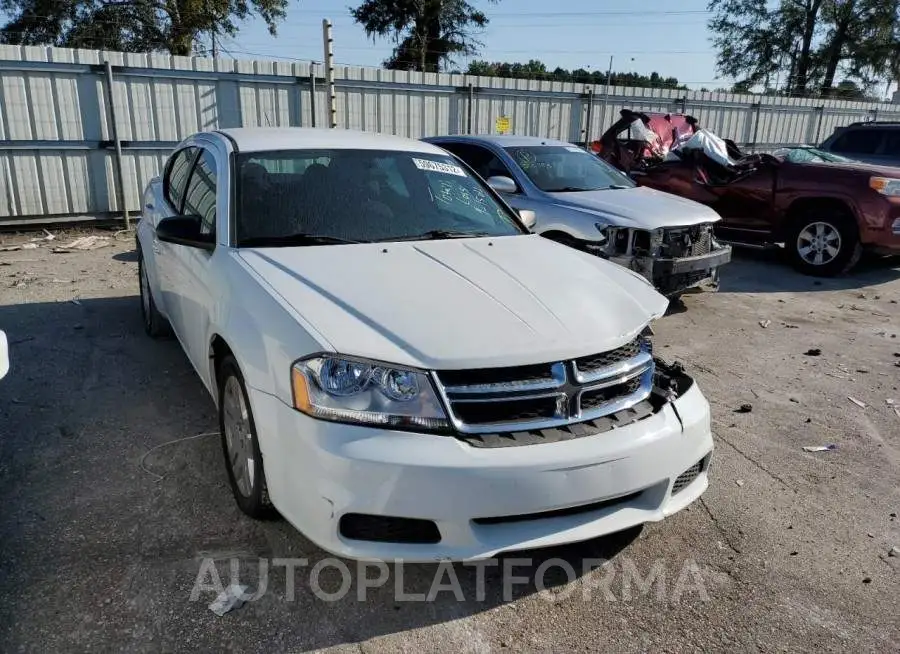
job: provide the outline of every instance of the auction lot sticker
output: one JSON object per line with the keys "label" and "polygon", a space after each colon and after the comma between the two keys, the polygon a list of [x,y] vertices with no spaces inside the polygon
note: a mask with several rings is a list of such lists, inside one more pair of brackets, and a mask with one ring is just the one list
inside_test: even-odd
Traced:
{"label": "auction lot sticker", "polygon": [[416,167],[421,170],[436,172],[464,177],[467,176],[463,169],[455,165],[423,159],[413,158],[413,162]]}

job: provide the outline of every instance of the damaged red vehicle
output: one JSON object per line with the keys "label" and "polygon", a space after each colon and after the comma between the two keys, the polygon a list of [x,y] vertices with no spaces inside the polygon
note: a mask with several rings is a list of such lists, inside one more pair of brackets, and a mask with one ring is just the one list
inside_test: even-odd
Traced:
{"label": "damaged red vehicle", "polygon": [[702,202],[718,212],[723,220],[714,227],[719,238],[737,244],[764,246],[782,243],[792,264],[805,274],[831,277],[853,268],[864,249],[883,254],[900,254],[900,168],[881,167],[857,162],[810,147],[786,148],[771,154],[743,154],[732,141],[725,140],[700,127],[695,117],[675,114],[651,114],[622,110],[620,119],[591,147],[600,157],[632,176],[638,184]]}

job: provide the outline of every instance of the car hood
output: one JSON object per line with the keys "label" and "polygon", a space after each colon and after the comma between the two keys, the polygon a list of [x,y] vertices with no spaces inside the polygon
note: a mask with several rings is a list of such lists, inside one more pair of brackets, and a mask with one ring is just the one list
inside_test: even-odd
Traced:
{"label": "car hood", "polygon": [[700,203],[647,187],[634,187],[636,188],[563,193],[546,193],[556,205],[582,210],[605,218],[607,222],[613,225],[646,229],[687,226],[718,221],[720,217],[714,210]]}
{"label": "car hood", "polygon": [[272,294],[302,316],[324,338],[323,349],[393,363],[429,369],[455,369],[504,366],[548,362],[605,351],[622,345],[664,312],[669,302],[634,272],[535,235],[505,237],[289,248],[241,249],[236,256],[259,276]]}

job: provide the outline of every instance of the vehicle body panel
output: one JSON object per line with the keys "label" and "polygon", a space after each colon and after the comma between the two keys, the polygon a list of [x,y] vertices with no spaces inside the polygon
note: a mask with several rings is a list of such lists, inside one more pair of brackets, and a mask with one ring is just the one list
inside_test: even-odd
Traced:
{"label": "vehicle body panel", "polygon": [[[534,183],[506,148],[544,146],[572,148],[571,144],[553,140],[516,136],[441,136],[423,140],[441,146],[473,167],[484,179],[496,175],[508,176],[516,183],[517,192],[503,195],[513,208],[534,210],[538,219],[534,231],[552,238],[564,237],[577,243],[587,251],[604,256],[643,275],[665,294],[677,294],[690,288],[702,287],[716,288],[717,266],[730,260],[730,248],[716,245],[713,252],[704,253],[708,258],[707,275],[702,279],[661,272],[671,268],[672,261],[664,261],[654,270],[654,265],[666,257],[660,253],[643,253],[634,248],[634,229],[648,235],[651,231],[700,226],[706,229],[720,219],[716,212],[698,203],[639,187],[573,192],[546,192]],[[492,163],[479,169],[469,156],[475,148],[494,156]]]}
{"label": "vehicle body panel", "polygon": [[[733,179],[719,182],[703,179],[708,161],[698,163],[698,157],[681,157],[667,153],[661,157],[651,154],[645,159],[618,158],[614,142],[622,139],[622,126],[639,115],[659,121],[663,116],[623,111],[623,118],[605,133],[596,148],[602,158],[622,169],[627,165],[638,184],[701,202],[716,210],[723,219],[715,226],[717,233],[730,240],[751,243],[779,241],[782,237],[786,223],[803,203],[829,201],[841,204],[857,221],[861,244],[877,251],[900,251],[900,235],[892,233],[892,226],[900,215],[900,198],[885,196],[870,188],[869,179],[874,176],[900,178],[900,169],[855,162],[797,162],[768,155],[753,155],[746,158],[752,162],[744,172],[738,170]],[[731,156],[740,154],[732,143],[727,142]]]}
{"label": "vehicle body panel", "polygon": [[10,365],[8,342],[5,332],[0,329],[0,380],[7,375]]}
{"label": "vehicle body panel", "polygon": [[[147,187],[137,241],[157,304],[213,398],[217,400],[216,347],[227,347],[236,360],[245,382],[264,461],[270,501],[286,518],[321,547],[338,554],[359,558],[423,560],[481,558],[501,551],[588,538],[665,517],[694,501],[705,490],[712,443],[708,405],[695,385],[651,416],[605,434],[554,443],[494,449],[477,449],[451,435],[392,430],[313,419],[293,407],[290,368],[300,358],[332,352],[417,368],[453,370],[525,365],[581,356],[622,346],[665,311],[667,303],[639,274],[533,235],[303,247],[237,248],[234,242],[231,182],[233,143],[227,132],[193,136],[178,147],[209,147],[217,167],[216,245],[212,251],[160,242],[156,230],[160,220],[176,213],[157,178]],[[344,539],[337,526],[343,513],[361,512],[434,520],[441,526],[441,544],[413,546]],[[487,528],[473,525],[473,518],[544,510],[598,501],[637,491],[641,494],[617,506],[564,519],[551,518]],[[276,137],[248,135],[249,147],[303,147],[306,130],[288,131]],[[700,460],[706,462],[688,486],[673,496],[672,480]],[[336,147],[325,130],[310,135],[310,140]],[[445,154],[432,146],[419,143],[422,152]],[[387,142],[388,147],[407,148],[408,140]],[[341,134],[349,149],[360,143]]]}

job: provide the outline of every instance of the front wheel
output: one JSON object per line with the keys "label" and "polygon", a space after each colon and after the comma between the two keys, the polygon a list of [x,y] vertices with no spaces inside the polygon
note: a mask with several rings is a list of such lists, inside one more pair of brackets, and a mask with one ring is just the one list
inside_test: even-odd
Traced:
{"label": "front wheel", "polygon": [[851,217],[841,212],[829,209],[809,212],[791,222],[785,237],[785,248],[792,265],[801,272],[808,275],[827,277],[838,275],[848,271],[858,262],[862,251],[856,223]]}
{"label": "front wheel", "polygon": [[222,446],[228,476],[235,500],[241,510],[249,516],[258,519],[270,517],[272,509],[268,496],[262,457],[256,429],[243,378],[234,358],[228,355],[221,363],[218,376],[219,396],[219,418]]}
{"label": "front wheel", "polygon": [[138,268],[142,321],[146,333],[153,338],[158,338],[169,335],[170,331],[169,323],[157,308],[151,289],[143,255],[139,249],[138,254]]}

